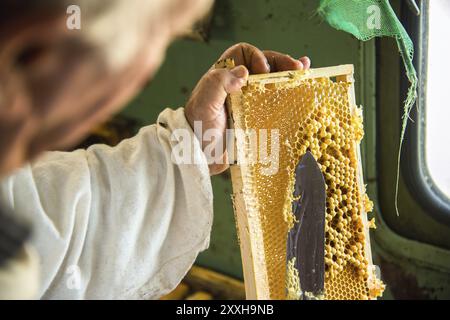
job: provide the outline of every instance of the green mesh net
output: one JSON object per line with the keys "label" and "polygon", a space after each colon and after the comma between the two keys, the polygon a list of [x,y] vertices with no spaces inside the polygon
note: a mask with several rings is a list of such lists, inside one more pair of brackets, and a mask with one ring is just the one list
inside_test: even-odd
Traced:
{"label": "green mesh net", "polygon": [[397,167],[397,176],[395,201],[395,206],[398,214],[397,202],[399,174],[400,156],[401,150],[410,111],[417,97],[417,75],[413,63],[414,48],[411,40],[406,31],[398,19],[388,0],[321,0],[318,12],[333,28],[350,33],[363,42],[376,37],[381,37],[386,36],[395,38],[403,61],[410,84],[404,104],[404,110]]}

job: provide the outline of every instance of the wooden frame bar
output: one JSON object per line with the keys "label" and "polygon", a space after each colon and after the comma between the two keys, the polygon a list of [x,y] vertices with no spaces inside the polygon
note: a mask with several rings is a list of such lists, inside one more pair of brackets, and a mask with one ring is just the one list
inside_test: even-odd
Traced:
{"label": "wooden frame bar", "polygon": [[250,75],[248,79],[248,83],[259,83],[264,84],[282,82],[288,81],[297,77],[301,79],[321,78],[325,77],[330,78],[341,76],[353,75],[354,69],[354,65],[340,65],[338,66],[331,67],[312,69],[305,71],[300,70],[298,71],[289,71],[273,73],[266,74]]}

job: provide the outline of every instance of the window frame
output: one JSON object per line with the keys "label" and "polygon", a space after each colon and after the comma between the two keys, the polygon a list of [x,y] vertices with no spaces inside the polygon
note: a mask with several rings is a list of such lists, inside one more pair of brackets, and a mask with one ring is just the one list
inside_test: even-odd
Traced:
{"label": "window frame", "polygon": [[[415,16],[406,6],[402,6],[402,21],[414,44],[415,48],[414,62],[418,75],[419,80],[418,91],[418,98],[416,104],[412,109],[410,115],[411,120],[407,126],[401,158],[401,170],[407,186],[411,193],[431,217],[440,222],[450,226],[450,199],[442,192],[433,179],[430,174],[426,158],[426,145],[425,136],[426,114],[426,97],[428,42],[427,36],[428,22],[428,2],[419,0],[419,4],[421,12],[420,16]],[[402,74],[400,87],[402,96],[406,96],[409,83],[402,69]]]}

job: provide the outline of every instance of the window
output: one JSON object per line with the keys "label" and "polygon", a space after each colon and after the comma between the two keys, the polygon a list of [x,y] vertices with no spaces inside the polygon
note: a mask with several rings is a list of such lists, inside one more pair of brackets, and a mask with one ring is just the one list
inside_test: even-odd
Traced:
{"label": "window", "polygon": [[426,76],[425,111],[425,155],[429,173],[436,186],[444,195],[450,199],[450,83],[449,79],[450,75],[450,43],[448,40],[450,29],[450,1],[446,0],[434,0],[428,2],[428,47],[426,67],[427,72]]}
{"label": "window", "polygon": [[[407,128],[402,166],[403,176],[411,193],[429,215],[438,221],[450,226],[450,84],[448,80],[450,72],[450,46],[447,39],[450,28],[450,0],[434,0],[432,1],[418,1],[421,9],[421,16],[416,16],[408,10],[404,15],[403,22],[414,43],[415,49],[414,61],[419,78],[418,98],[417,102],[418,108],[413,108],[411,115],[414,123],[410,122]],[[403,91],[409,85],[405,77],[402,87]]]}

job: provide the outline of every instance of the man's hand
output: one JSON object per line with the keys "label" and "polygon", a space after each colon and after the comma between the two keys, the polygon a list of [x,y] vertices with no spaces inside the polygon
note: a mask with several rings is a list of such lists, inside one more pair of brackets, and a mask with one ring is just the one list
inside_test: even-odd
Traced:
{"label": "man's hand", "polygon": [[[249,74],[257,74],[282,71],[309,69],[311,64],[310,60],[307,56],[296,60],[288,55],[273,51],[262,51],[252,45],[245,43],[241,43],[231,47],[224,52],[220,59],[232,58],[235,62],[236,66],[233,70],[211,68],[201,79],[194,90],[185,108],[185,115],[192,128],[194,128],[194,122],[200,121],[202,125],[202,132],[197,132],[197,138],[201,141],[203,150],[212,142],[203,140],[203,132],[209,129],[213,129],[220,132],[223,142],[227,125],[227,112],[225,106],[225,101],[228,94],[236,92],[244,86],[247,80]],[[214,163],[209,165],[210,175],[215,175],[224,171],[228,168],[227,157],[224,144],[223,155],[215,158],[223,158],[219,163]]]}

